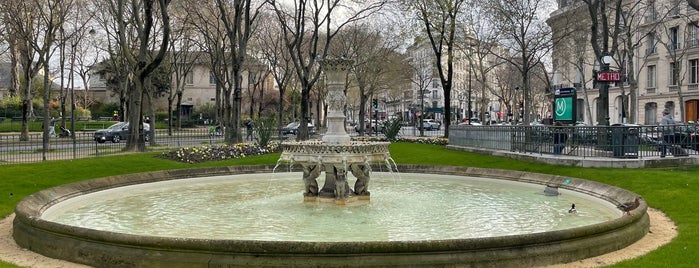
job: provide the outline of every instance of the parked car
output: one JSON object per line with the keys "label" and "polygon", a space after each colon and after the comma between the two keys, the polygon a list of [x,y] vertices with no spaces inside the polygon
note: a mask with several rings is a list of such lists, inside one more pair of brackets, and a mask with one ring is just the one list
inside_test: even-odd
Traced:
{"label": "parked car", "polygon": [[[441,123],[433,119],[423,119],[423,128],[427,130],[439,130],[441,127]],[[426,124],[425,123],[429,124],[429,128]]]}
{"label": "parked car", "polygon": [[[106,129],[102,129],[95,131],[93,135],[93,139],[99,143],[103,143],[107,141],[110,141],[114,143],[119,143],[123,139],[127,139],[130,134],[129,129],[129,122],[119,122],[111,126]],[[144,124],[144,129],[145,135],[144,137],[145,141],[149,141],[151,133],[149,124]]]}
{"label": "parked car", "polygon": [[[296,121],[297,122],[292,122],[288,124],[284,127],[282,129],[282,135],[295,135],[298,133],[298,129],[300,125],[300,122]],[[309,133],[314,133],[315,131],[314,126],[310,123],[307,124]]]}
{"label": "parked car", "polygon": [[675,137],[674,136],[675,143],[679,145],[684,148],[687,148],[695,150],[699,150],[698,138],[697,136],[699,133],[699,127],[694,124],[682,124],[676,126],[674,131]]}
{"label": "parked car", "polygon": [[[367,131],[370,129],[374,132],[379,132],[383,131],[384,126],[382,122],[376,120],[372,120],[366,119],[365,121],[365,125],[364,130]],[[360,132],[360,124],[356,124],[354,128],[356,132]]]}

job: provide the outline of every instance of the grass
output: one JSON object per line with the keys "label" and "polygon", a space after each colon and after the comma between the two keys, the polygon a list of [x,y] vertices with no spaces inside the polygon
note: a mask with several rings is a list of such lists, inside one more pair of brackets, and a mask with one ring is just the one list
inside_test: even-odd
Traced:
{"label": "grass", "polygon": [[[611,267],[695,267],[699,260],[699,255],[693,253],[699,252],[699,217],[694,202],[699,190],[699,167],[684,167],[665,169],[636,169],[582,168],[550,165],[526,162],[471,153],[448,150],[443,146],[409,143],[395,143],[390,146],[392,156],[398,164],[422,164],[481,167],[514,170],[561,175],[598,181],[630,190],[642,195],[649,205],[666,213],[678,226],[679,235],[669,244],[642,257],[616,264]],[[280,155],[274,154],[237,159],[196,164],[185,164],[154,157],[156,153],[123,155],[71,161],[64,161],[0,166],[3,176],[0,186],[0,216],[5,217],[11,213],[18,202],[26,196],[46,188],[71,182],[112,175],[168,169],[177,169],[195,167],[259,164],[274,164]],[[13,266],[1,263],[0,266]]]}

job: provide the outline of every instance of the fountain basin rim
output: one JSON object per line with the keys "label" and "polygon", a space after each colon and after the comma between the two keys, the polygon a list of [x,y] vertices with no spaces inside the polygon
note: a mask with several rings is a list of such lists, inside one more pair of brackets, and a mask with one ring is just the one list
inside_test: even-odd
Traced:
{"label": "fountain basin rim", "polygon": [[338,144],[326,143],[322,141],[299,141],[297,142],[285,142],[281,144],[282,150],[280,161],[294,163],[330,163],[337,164],[344,163],[348,164],[359,163],[372,163],[383,162],[390,158],[389,150],[390,142],[351,141],[349,144]]}
{"label": "fountain basin rim", "polygon": [[[99,245],[95,247],[121,247],[141,250],[157,248],[166,248],[168,252],[205,252],[209,254],[226,256],[245,254],[252,254],[261,256],[298,255],[320,256],[381,254],[438,254],[449,252],[489,251],[507,248],[541,248],[547,252],[568,243],[578,244],[588,240],[601,240],[614,245],[596,246],[585,251],[600,254],[599,250],[616,250],[640,239],[647,231],[649,224],[646,202],[642,202],[632,215],[597,224],[562,230],[539,233],[494,237],[440,240],[408,241],[330,242],[280,241],[194,239],[145,236],[99,231],[56,223],[41,219],[41,213],[53,204],[78,195],[115,187],[151,182],[184,178],[238,174],[271,172],[272,165],[256,166],[239,166],[162,171],[115,176],[68,184],[40,191],[22,200],[15,209],[14,236],[18,244],[48,256],[72,259],[62,251],[58,253],[51,243],[66,240],[68,245],[72,243],[86,243]],[[638,195],[627,190],[591,181],[561,176],[513,171],[463,167],[412,165],[398,165],[400,172],[461,175],[512,180],[547,185],[557,185],[561,188],[579,191],[616,203],[627,201]]]}

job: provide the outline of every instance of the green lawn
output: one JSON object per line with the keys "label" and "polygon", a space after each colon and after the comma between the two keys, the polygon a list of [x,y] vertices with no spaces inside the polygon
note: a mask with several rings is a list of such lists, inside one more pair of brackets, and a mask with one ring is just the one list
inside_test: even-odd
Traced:
{"label": "green lawn", "polygon": [[[598,181],[630,190],[642,195],[650,206],[664,211],[678,226],[679,236],[669,244],[642,257],[617,264],[611,267],[695,267],[699,261],[699,233],[699,226],[694,199],[699,195],[699,167],[685,167],[669,169],[626,169],[565,167],[526,162],[471,153],[448,150],[442,146],[408,143],[393,143],[391,147],[391,155],[398,164],[426,164],[482,167],[564,175]],[[266,155],[225,161],[196,164],[185,164],[157,158],[154,153],[138,154],[96,158],[92,159],[0,166],[2,177],[0,185],[0,216],[5,217],[11,213],[18,202],[25,196],[46,188],[70,182],[112,175],[168,169],[196,167],[252,164],[274,164],[280,154]],[[12,265],[0,263],[2,267]]]}

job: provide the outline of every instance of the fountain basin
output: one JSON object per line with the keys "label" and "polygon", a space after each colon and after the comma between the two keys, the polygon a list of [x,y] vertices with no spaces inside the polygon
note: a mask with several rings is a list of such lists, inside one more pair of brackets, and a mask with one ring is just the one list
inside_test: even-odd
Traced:
{"label": "fountain basin", "polygon": [[390,142],[374,142],[352,141],[347,144],[330,144],[319,141],[299,141],[297,142],[286,142],[282,143],[282,153],[280,157],[280,161],[288,162],[309,163],[333,163],[337,164],[346,163],[383,163],[386,159],[390,157],[389,150]]}
{"label": "fountain basin", "polygon": [[[470,239],[450,239],[419,241],[323,242],[230,240],[157,237],[100,231],[61,224],[44,220],[40,217],[44,211],[52,205],[76,196],[121,186],[176,179],[234,174],[271,173],[273,166],[231,166],[233,167],[177,170],[123,175],[64,185],[39,192],[25,199],[17,206],[14,227],[14,237],[19,245],[47,256],[100,267],[137,267],[142,266],[193,267],[203,267],[211,265],[244,266],[321,266],[326,267],[369,266],[472,266],[476,267],[529,266],[568,262],[601,254],[623,248],[647,234],[649,223],[645,201],[629,216],[623,216],[603,223],[563,230],[539,233]],[[400,172],[458,175],[502,179],[543,185],[556,185],[560,188],[584,193],[613,203],[624,202],[638,196],[626,190],[590,181],[559,176],[512,171],[459,167],[441,167],[410,165],[398,165]]]}

